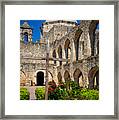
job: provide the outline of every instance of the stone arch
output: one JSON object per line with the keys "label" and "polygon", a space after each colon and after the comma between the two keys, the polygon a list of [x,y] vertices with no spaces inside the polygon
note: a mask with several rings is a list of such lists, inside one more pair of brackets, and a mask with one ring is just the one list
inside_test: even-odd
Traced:
{"label": "stone arch", "polygon": [[57,76],[58,80],[58,83],[62,83],[62,76],[60,72],[59,72]]}
{"label": "stone arch", "polygon": [[24,43],[26,43],[27,45],[28,41],[28,32],[24,32]]}
{"label": "stone arch", "polygon": [[65,62],[68,63],[68,59],[70,59],[71,52],[70,41],[68,38],[65,42],[64,46],[65,52],[65,56],[67,61]]}
{"label": "stone arch", "polygon": [[98,66],[94,66],[96,67],[92,67],[89,72],[88,76],[89,82],[89,88],[91,89],[95,88],[99,88],[99,70]]}
{"label": "stone arch", "polygon": [[76,70],[74,72],[73,76],[75,81],[77,82],[78,86],[83,87],[83,75],[80,69],[76,68]]}
{"label": "stone arch", "polygon": [[89,27],[89,33],[90,37],[91,51],[91,55],[94,56],[95,52],[94,54],[95,48],[95,46],[94,48],[96,40],[95,38],[95,34],[97,27],[98,24],[99,26],[99,20],[92,20]]}
{"label": "stone arch", "polygon": [[27,78],[26,79],[26,75],[24,71],[20,70],[20,86],[25,86]]}
{"label": "stone arch", "polygon": [[[52,54],[53,58],[56,58],[56,50],[54,50]],[[54,60],[54,64],[56,65],[56,60]]]}
{"label": "stone arch", "polygon": [[64,78],[65,82],[68,81],[72,80],[70,79],[70,75],[68,71],[66,70],[64,73]]}
{"label": "stone arch", "polygon": [[79,55],[79,40],[83,31],[80,29],[78,29],[75,34],[74,44],[75,46],[75,52],[76,56],[75,54],[76,58],[76,61],[78,61]]}
{"label": "stone arch", "polygon": [[[58,55],[61,60],[62,58],[62,49],[61,45],[59,45],[58,50]],[[59,61],[60,65],[62,65],[62,60]]]}

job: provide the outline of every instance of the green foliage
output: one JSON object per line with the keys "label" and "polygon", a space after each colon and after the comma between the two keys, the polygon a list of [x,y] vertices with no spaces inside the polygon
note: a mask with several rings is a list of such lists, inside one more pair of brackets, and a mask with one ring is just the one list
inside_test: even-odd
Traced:
{"label": "green foliage", "polygon": [[20,88],[20,100],[29,100],[30,96],[29,92],[28,92],[27,88]]}
{"label": "green foliage", "polygon": [[70,100],[74,100],[79,99],[80,95],[80,88],[77,83],[78,82],[72,81],[70,81],[70,90],[68,91]]}
{"label": "green foliage", "polygon": [[[94,90],[93,88],[93,90],[84,88],[80,88],[78,84],[76,83],[78,82],[73,81],[69,81],[65,83],[61,83],[57,86],[55,82],[54,81],[50,81],[48,84],[48,99],[51,100],[98,100],[99,98],[99,92],[98,90]],[[45,99],[45,87],[39,87],[41,88],[36,88],[35,92],[37,100],[41,100]]]}
{"label": "green foliage", "polygon": [[70,81],[70,82],[71,89],[75,90],[80,88],[79,87],[77,83],[78,82],[72,81]]}
{"label": "green foliage", "polygon": [[49,99],[52,100],[98,100],[99,98],[99,91],[97,90],[92,90],[84,88],[80,88],[78,84],[76,83],[78,82],[72,81],[68,81],[65,83],[60,83],[57,87],[56,85],[53,89],[50,85],[50,89],[49,89],[50,91],[48,95]]}
{"label": "green foliage", "polygon": [[38,87],[40,88],[36,88],[35,93],[37,101],[38,100],[44,100],[45,98],[45,87]]}
{"label": "green foliage", "polygon": [[69,97],[67,92],[66,89],[62,88],[62,86],[58,86],[54,91],[49,94],[49,99],[52,100],[64,100],[69,98],[67,97]]}
{"label": "green foliage", "polygon": [[99,98],[99,91],[98,90],[94,90],[93,88],[93,90],[87,89],[82,89],[80,93],[80,99],[85,100],[98,100]]}
{"label": "green foliage", "polygon": [[55,99],[55,95],[56,96],[54,92],[57,86],[56,85],[55,81],[53,80],[49,82],[48,85],[48,99],[51,100]]}

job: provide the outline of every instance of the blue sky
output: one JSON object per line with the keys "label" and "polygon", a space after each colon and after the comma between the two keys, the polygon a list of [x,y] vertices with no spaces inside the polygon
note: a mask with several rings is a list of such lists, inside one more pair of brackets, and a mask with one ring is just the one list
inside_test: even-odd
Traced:
{"label": "blue sky", "polygon": [[[30,25],[31,28],[33,28],[33,34],[32,39],[34,43],[38,40],[40,40],[40,33],[41,35],[40,31],[40,27],[43,25],[41,24],[47,20],[27,20],[29,25]],[[26,20],[20,20],[20,27],[24,22]],[[80,20],[76,20],[77,23],[80,24]],[[99,29],[99,25],[98,24],[97,29]]]}

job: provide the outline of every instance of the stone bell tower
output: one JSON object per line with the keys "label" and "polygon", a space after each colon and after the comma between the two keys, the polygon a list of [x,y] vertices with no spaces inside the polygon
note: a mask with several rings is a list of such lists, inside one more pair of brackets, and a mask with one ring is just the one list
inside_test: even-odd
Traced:
{"label": "stone bell tower", "polygon": [[23,21],[25,22],[20,26],[20,40],[24,42],[26,44],[30,42],[32,42],[32,34],[33,28],[31,28],[27,21]]}

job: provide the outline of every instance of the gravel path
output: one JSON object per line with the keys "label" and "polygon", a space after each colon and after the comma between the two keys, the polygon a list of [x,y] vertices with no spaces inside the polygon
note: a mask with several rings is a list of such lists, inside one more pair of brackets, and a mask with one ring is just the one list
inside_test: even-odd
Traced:
{"label": "gravel path", "polygon": [[30,94],[30,100],[36,100],[35,91],[36,87],[34,86],[29,87],[27,88]]}
{"label": "gravel path", "polygon": [[27,88],[30,94],[30,100],[36,100],[35,91],[35,89],[40,87],[42,86],[25,86],[22,88]]}
{"label": "gravel path", "polygon": [[35,91],[36,87],[37,88],[41,86],[31,86],[29,87],[30,86],[26,87],[28,90],[30,94],[30,100],[36,100]]}

